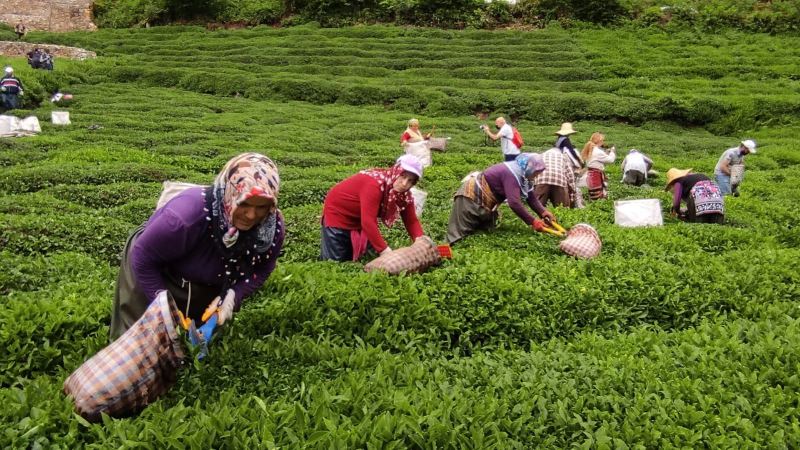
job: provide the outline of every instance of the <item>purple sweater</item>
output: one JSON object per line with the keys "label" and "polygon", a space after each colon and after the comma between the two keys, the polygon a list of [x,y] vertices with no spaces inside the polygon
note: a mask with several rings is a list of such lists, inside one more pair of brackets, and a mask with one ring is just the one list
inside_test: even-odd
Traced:
{"label": "purple sweater", "polygon": [[[167,289],[162,272],[166,268],[174,275],[189,281],[222,288],[224,283],[223,256],[212,239],[206,215],[202,188],[190,188],[178,195],[163,207],[152,215],[130,251],[130,263],[138,285],[150,300],[154,299],[157,291]],[[274,269],[283,244],[285,233],[283,217],[279,214],[278,225],[268,257],[256,270],[252,278],[245,281],[238,282],[231,287],[235,293],[236,309],[240,307],[242,299],[248,296],[261,287]]]}
{"label": "purple sweater", "polygon": [[[492,192],[499,203],[506,199],[508,200],[508,205],[522,221],[529,225],[533,224],[534,218],[524,206],[521,200],[522,195],[520,185],[516,177],[504,163],[500,163],[490,167],[483,172],[485,178]],[[527,196],[526,200],[529,206],[540,216],[545,210],[544,206],[539,202],[532,189]]]}

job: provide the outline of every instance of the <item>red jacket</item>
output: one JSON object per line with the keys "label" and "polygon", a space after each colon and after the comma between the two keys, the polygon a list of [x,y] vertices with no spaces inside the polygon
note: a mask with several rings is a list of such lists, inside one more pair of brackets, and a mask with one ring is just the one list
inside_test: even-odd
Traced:
{"label": "red jacket", "polygon": [[[323,207],[323,225],[348,230],[364,230],[372,247],[378,252],[381,252],[388,247],[378,227],[378,218],[382,195],[378,182],[368,175],[359,173],[348,178],[335,185],[328,193],[325,199]],[[416,215],[413,199],[400,214],[408,234],[414,240],[424,234],[422,227]]]}

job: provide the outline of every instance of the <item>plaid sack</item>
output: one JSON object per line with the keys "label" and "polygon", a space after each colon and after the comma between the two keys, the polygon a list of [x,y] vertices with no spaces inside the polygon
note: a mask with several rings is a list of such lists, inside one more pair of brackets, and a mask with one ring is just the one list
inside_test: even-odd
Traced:
{"label": "plaid sack", "polygon": [[119,338],[84,363],[65,380],[63,390],[74,399],[76,412],[89,421],[100,421],[102,412],[116,418],[136,413],[165,393],[174,383],[185,356],[176,328],[179,321],[174,301],[164,292],[150,304],[141,318]]}
{"label": "plaid sack", "polygon": [[580,258],[590,259],[599,255],[602,245],[599,235],[593,227],[587,224],[577,224],[570,229],[566,238],[560,244],[560,249],[566,254]]}
{"label": "plaid sack", "polygon": [[397,275],[403,272],[410,273],[424,272],[428,268],[441,262],[441,257],[436,245],[431,238],[425,236],[421,236],[410,246],[394,250],[367,263],[364,268],[365,272],[382,271],[392,275]]}

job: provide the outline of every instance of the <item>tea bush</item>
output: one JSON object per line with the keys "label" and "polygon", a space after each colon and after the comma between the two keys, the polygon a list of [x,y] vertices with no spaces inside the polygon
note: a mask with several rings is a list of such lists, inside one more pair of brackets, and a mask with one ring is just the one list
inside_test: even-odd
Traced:
{"label": "tea bush", "polygon": [[[711,34],[678,29],[668,23],[645,30],[626,27],[487,32],[377,26],[330,29],[315,26],[215,31],[189,26],[57,34],[33,33],[28,37],[97,50],[97,61],[59,63],[53,75],[24,71],[43,100],[51,80],[75,95],[69,128],[49,123],[50,103],[13,112],[39,116],[44,131],[34,138],[0,139],[0,342],[1,448],[277,448],[532,448],[793,447],[798,440],[796,367],[800,363],[797,260],[800,256],[798,152],[796,37],[730,32]],[[282,183],[278,203],[286,219],[286,243],[274,274],[212,342],[208,358],[183,370],[171,392],[136,416],[90,424],[76,416],[60,389],[66,376],[105,345],[120,251],[129,233],[151,215],[165,179],[209,184],[229,158],[244,151],[264,152],[278,163]],[[363,273],[363,263],[318,262],[322,200],[331,186],[362,169],[390,165],[402,152],[398,139],[411,116],[450,139],[446,152],[436,152],[418,187],[429,193],[421,218],[426,234],[443,241],[455,189],[464,175],[500,161],[500,150],[477,129],[500,114],[514,120],[531,152],[549,149],[561,121],[574,120],[573,144],[581,148],[593,131],[603,131],[622,157],[630,147],[652,156],[659,174],[639,188],[622,185],[619,164],[608,166],[610,197],[579,210],[552,208],[562,224],[592,223],[604,241],[601,256],[588,262],[564,256],[553,237],[535,234],[503,206],[496,231],[473,235],[454,246],[454,258],[424,274],[400,277]],[[685,224],[666,215],[662,227],[627,229],[613,225],[614,200],[654,198],[668,211],[672,196],[662,189],[670,166],[711,174],[720,154],[746,137],[759,141],[759,153],[747,157],[747,173],[739,198],[726,197],[726,226]],[[407,233],[398,225],[383,234],[394,249],[408,244]]]}

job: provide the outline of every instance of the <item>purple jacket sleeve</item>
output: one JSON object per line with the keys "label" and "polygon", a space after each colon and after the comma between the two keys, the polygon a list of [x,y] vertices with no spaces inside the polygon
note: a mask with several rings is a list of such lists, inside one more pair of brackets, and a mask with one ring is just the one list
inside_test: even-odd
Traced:
{"label": "purple jacket sleeve", "polygon": [[[137,284],[151,302],[155,297],[157,292],[166,288],[165,282],[160,272],[162,268],[186,254],[195,243],[195,238],[202,236],[202,228],[198,231],[193,230],[195,224],[185,220],[180,210],[169,207],[164,207],[153,216],[137,239],[131,251],[131,268],[134,272]],[[206,225],[201,223],[201,227]]]}
{"label": "purple jacket sleeve", "polygon": [[527,198],[527,202],[530,207],[541,217],[542,213],[545,211],[545,207],[541,203],[534,193],[534,190],[531,190],[528,194]]}
{"label": "purple jacket sleeve", "polygon": [[[524,206],[521,200],[521,192],[520,187],[515,177],[509,173],[509,175],[503,177],[502,182],[507,201],[509,206],[520,219],[528,225],[533,224],[534,218]],[[528,198],[529,205],[531,203],[530,199],[533,194],[531,193]],[[541,209],[541,205],[536,199],[536,202]]]}
{"label": "purple jacket sleeve", "polygon": [[278,215],[279,233],[277,230],[273,242],[273,246],[269,258],[258,267],[253,275],[252,279],[237,282],[232,288],[235,293],[236,311],[240,308],[243,299],[250,296],[254,292],[261,287],[274,270],[283,245],[285,234],[285,222],[281,213],[279,211]]}
{"label": "purple jacket sleeve", "polygon": [[682,198],[682,187],[680,182],[676,182],[673,187],[673,194],[672,211],[678,213],[680,210],[680,205]]}

